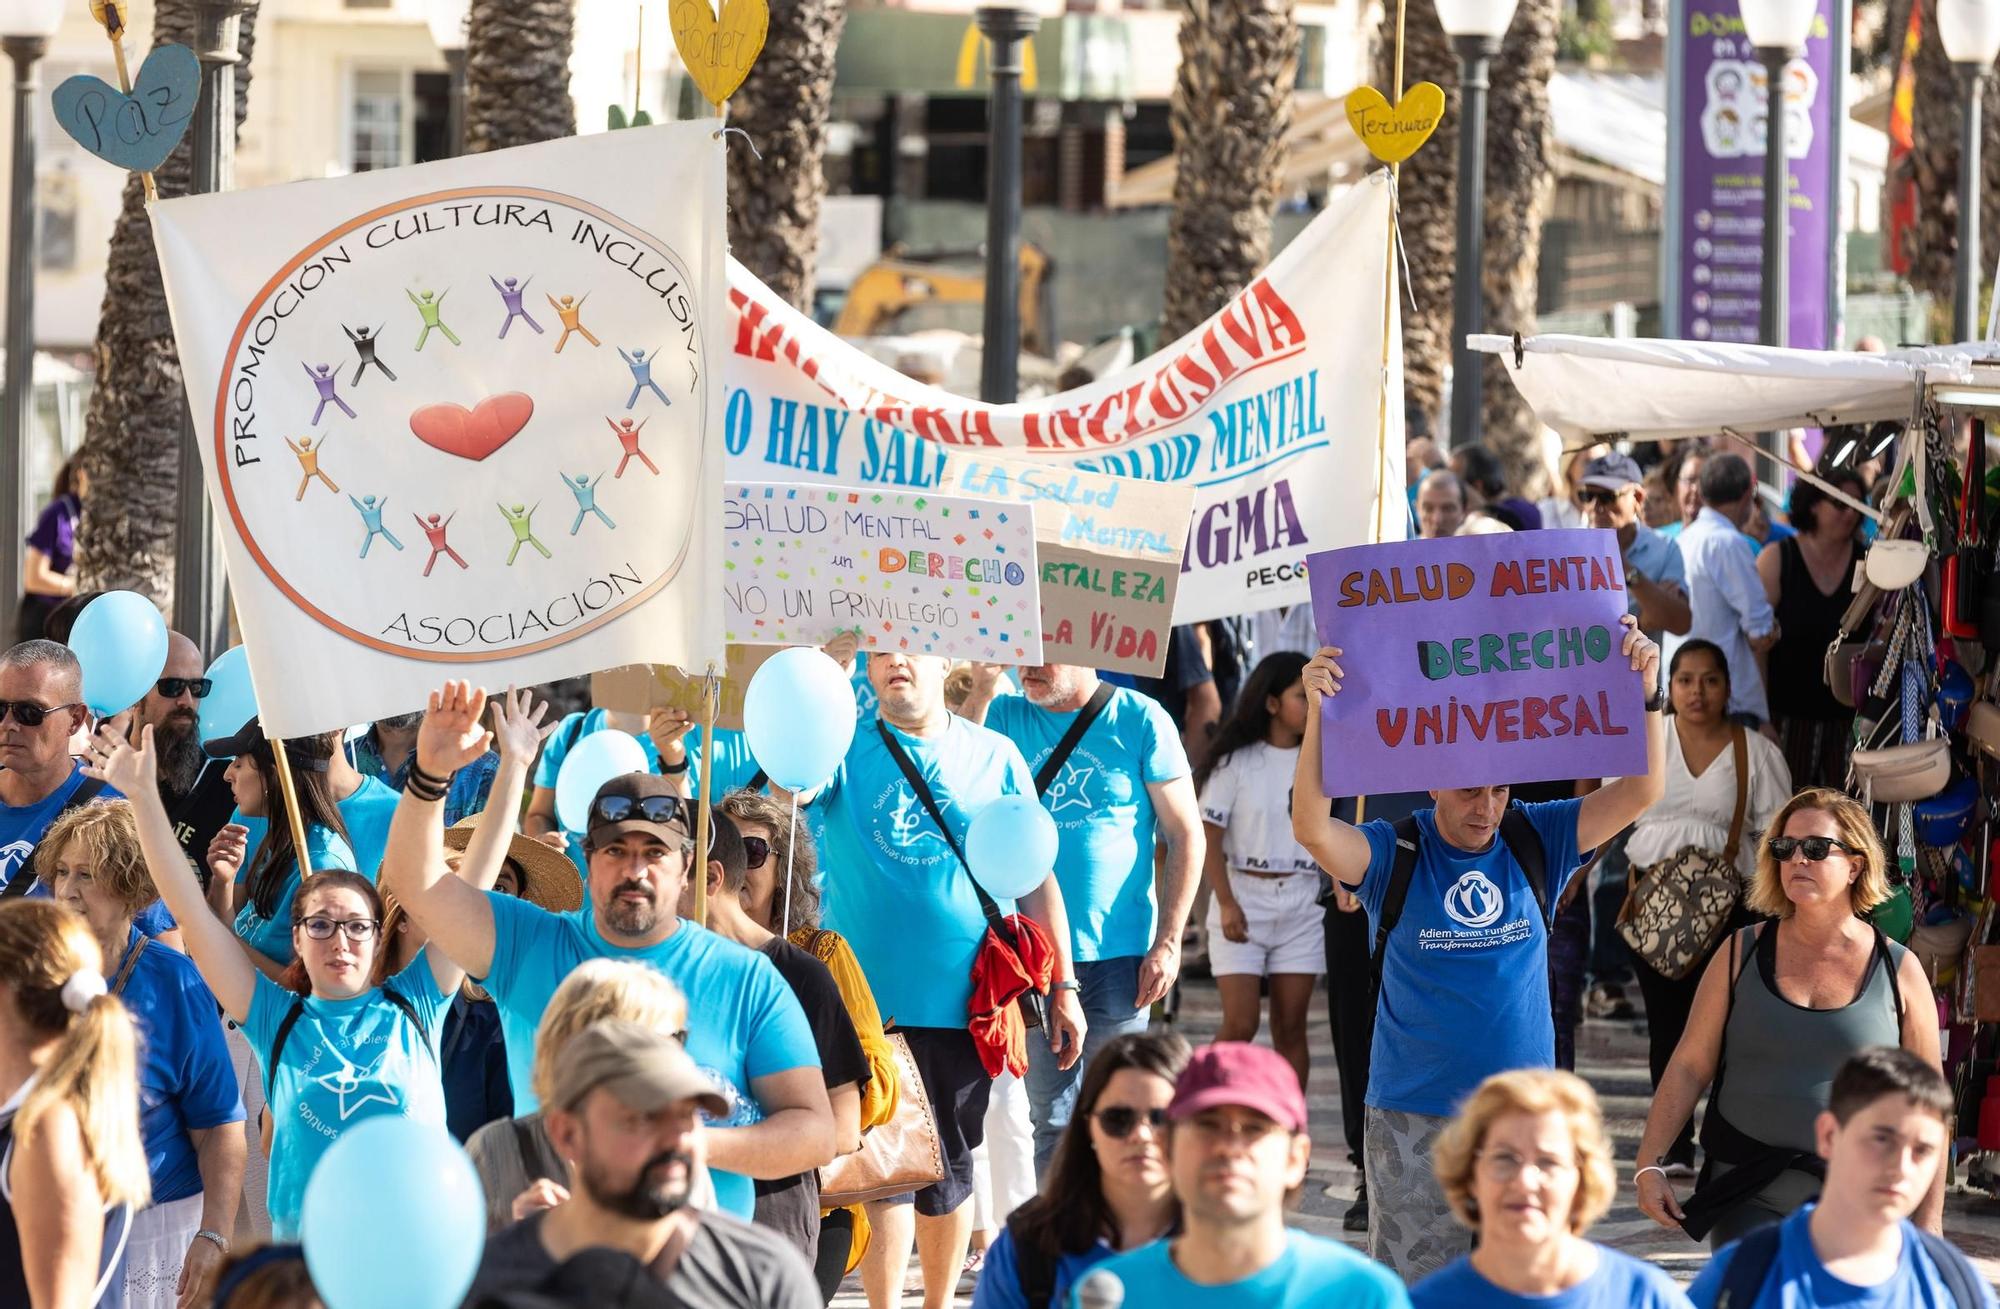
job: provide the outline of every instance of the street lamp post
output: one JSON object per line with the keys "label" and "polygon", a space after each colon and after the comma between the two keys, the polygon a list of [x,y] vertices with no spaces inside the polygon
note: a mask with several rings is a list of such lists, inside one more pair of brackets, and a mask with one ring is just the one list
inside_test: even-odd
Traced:
{"label": "street lamp post", "polygon": [[23,536],[33,499],[26,475],[28,435],[32,418],[34,353],[34,281],[37,65],[62,21],[63,0],[7,0],[0,4],[0,45],[14,66],[12,169],[8,232],[4,376],[4,418],[0,418],[0,633],[12,641],[23,574]]}
{"label": "street lamp post", "polygon": [[990,403],[1012,403],[1017,399],[1020,328],[1019,315],[1019,261],[1023,116],[1021,85],[1023,70],[1022,43],[1032,37],[1042,23],[1039,16],[1015,5],[987,5],[976,10],[976,23],[989,43],[988,224],[983,319],[981,398]]}
{"label": "street lamp post", "polygon": [[1953,313],[1954,342],[1966,342],[1974,339],[1978,296],[1982,278],[1981,234],[1980,229],[1982,185],[1981,149],[1983,92],[1986,75],[2000,51],[2000,0],[1939,0],[1937,14],[1942,42],[1960,82],[1962,93],[1961,148],[1959,165],[1957,243]]}
{"label": "street lamp post", "polygon": [[465,115],[469,4],[471,0],[431,0],[426,15],[431,35],[446,63],[449,75],[448,117],[447,123],[448,157],[456,157],[463,153],[465,144]]}
{"label": "street lamp post", "polygon": [[1485,121],[1489,71],[1514,14],[1517,0],[1437,0],[1436,8],[1441,25],[1453,41],[1459,61],[1461,97],[1459,149],[1457,167],[1457,241],[1451,350],[1453,365],[1449,444],[1456,449],[1480,440],[1483,385],[1481,357],[1469,348],[1469,338],[1483,330],[1483,217]]}
{"label": "street lamp post", "polygon": [[1760,313],[1760,340],[1763,345],[1783,347],[1788,344],[1789,295],[1788,288],[1789,166],[1786,125],[1786,68],[1793,59],[1801,56],[1816,12],[1816,0],[1741,0],[1740,11],[1747,36],[1766,71],[1767,89]]}

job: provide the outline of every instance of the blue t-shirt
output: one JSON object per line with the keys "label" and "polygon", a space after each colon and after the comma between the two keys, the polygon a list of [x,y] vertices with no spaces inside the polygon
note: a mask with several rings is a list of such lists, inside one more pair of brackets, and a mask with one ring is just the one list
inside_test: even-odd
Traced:
{"label": "blue t-shirt", "polygon": [[689,781],[694,795],[699,795],[701,773],[712,753],[715,763],[715,771],[711,786],[711,800],[715,801],[731,792],[746,789],[760,770],[743,732],[735,729],[717,728],[712,751],[704,748],[702,727],[696,727],[687,734],[686,741],[690,766]]}
{"label": "blue t-shirt", "polygon": [[1461,1257],[1411,1289],[1410,1298],[1414,1309],[1688,1309],[1689,1300],[1672,1279],[1656,1267],[1593,1242],[1599,1260],[1595,1272],[1575,1286],[1550,1296],[1520,1296],[1494,1285],[1473,1268],[1469,1257]]}
{"label": "blue t-shirt", "polygon": [[[347,864],[315,865],[311,871],[321,871],[328,867],[340,867],[361,872],[372,881],[377,880],[385,850],[389,826],[400,797],[399,793],[377,778],[364,776],[362,785],[346,799],[337,803],[343,824],[347,828],[349,853]],[[233,812],[230,821],[247,828],[246,853],[239,877],[251,866],[257,851],[268,830],[268,819],[247,817],[238,810]]]}
{"label": "blue t-shirt", "polygon": [[[1076,961],[1142,956],[1152,945],[1157,910],[1154,871],[1156,817],[1148,785],[1188,776],[1191,768],[1171,719],[1157,701],[1131,690],[1116,690],[1080,740],[1042,798],[1059,830],[1060,842],[1055,871],[1067,911]],[[1036,775],[1082,711],[1054,713],[1037,707],[1022,695],[995,698],[987,711],[986,726],[1012,739]]]}
{"label": "blue t-shirt", "polygon": [[[24,864],[71,796],[85,780],[80,763],[73,763],[69,777],[44,799],[32,805],[16,806],[0,804],[0,887],[10,883],[17,872],[32,877],[33,869],[24,869]],[[121,793],[105,785],[92,802],[122,798]]]}
{"label": "blue t-shirt", "polygon": [[[820,856],[824,925],[847,939],[870,983],[883,1018],[907,1027],[964,1028],[969,1021],[970,971],[987,924],[970,877],[904,777],[872,721],[859,724],[843,764],[810,806]],[[1032,777],[1017,747],[1003,735],[952,715],[942,736],[920,739],[891,728],[928,786],[962,851],[972,816],[1003,795],[1033,795]]]}
{"label": "blue t-shirt", "polygon": [[[1110,1259],[1102,1265],[1123,1282],[1125,1304],[1135,1306],[1198,1306],[1202,1309],[1386,1309],[1410,1305],[1410,1297],[1392,1271],[1336,1242],[1287,1228],[1287,1248],[1274,1263],[1247,1278],[1225,1285],[1199,1285],[1181,1273],[1171,1254],[1171,1242],[1162,1240]],[[1080,1309],[1073,1288],[1069,1294],[1070,1309]]]}
{"label": "blue t-shirt", "polygon": [[[1846,1309],[1953,1309],[1954,1301],[1934,1262],[1922,1247],[1918,1230],[1907,1219],[1902,1223],[1903,1247],[1900,1268],[1889,1280],[1875,1287],[1858,1287],[1834,1276],[1826,1269],[1813,1246],[1808,1224],[1815,1205],[1808,1204],[1782,1222],[1777,1255],[1756,1299],[1735,1309],[1820,1309],[1834,1305]],[[1689,1288],[1688,1298],[1697,1309],[1714,1309],[1739,1242],[1719,1250]],[[1980,1282],[1985,1308],[1992,1309],[1996,1302],[1991,1288]]]}
{"label": "blue t-shirt", "polygon": [[[284,882],[273,905],[273,913],[268,917],[261,914],[254,900],[246,901],[239,910],[234,926],[237,935],[253,948],[281,965],[288,965],[294,957],[291,917],[295,897],[302,881],[297,861],[293,860],[286,872]],[[306,830],[307,866],[312,871],[344,870],[358,871],[353,851],[349,844],[329,828],[319,824],[310,824]],[[240,884],[251,865],[247,858],[238,879]],[[374,881],[375,869],[371,868],[363,875]]]}
{"label": "blue t-shirt", "polygon": [[[690,1016],[686,1050],[732,1105],[729,1117],[709,1123],[719,1127],[751,1125],[764,1116],[754,1097],[753,1080],[802,1067],[820,1067],[819,1053],[803,1009],[774,966],[765,957],[686,920],[661,944],[640,949],[620,948],[601,938],[589,903],[569,914],[557,915],[516,897],[490,891],[495,941],[489,977],[480,980],[499,1006],[517,1115],[539,1109],[531,1081],[537,1027],[553,993],[574,967],[591,958],[613,958],[644,964],[672,980],[685,995]],[[718,1200],[730,1212],[747,1220],[755,1213],[752,1179],[712,1169]]]}
{"label": "blue t-shirt", "polygon": [[[570,714],[564,717],[543,744],[542,753],[534,771],[533,785],[538,788],[555,789],[562,764],[571,748],[585,737],[607,728],[608,711],[593,709],[586,712]],[[587,874],[587,859],[579,833],[565,833],[570,857],[580,871]],[[657,750],[647,733],[641,732],[634,735],[648,759],[648,771],[658,772],[660,763]]]}
{"label": "blue t-shirt", "polygon": [[[185,1199],[203,1191],[195,1147],[188,1133],[243,1121],[245,1113],[214,996],[187,955],[150,942],[139,955],[119,996],[132,1016],[140,1038],[139,1080],[142,1138],[148,1159],[154,1205]],[[136,925],[129,934],[126,953],[111,970],[114,979],[145,936]]]}
{"label": "blue t-shirt", "polygon": [[259,1069],[268,1069],[277,1030],[296,1001],[304,1010],[288,1035],[269,1099],[275,1121],[269,1172],[269,1209],[275,1241],[297,1241],[305,1185],[321,1157],[350,1125],[379,1115],[397,1115],[445,1127],[446,1117],[439,1077],[438,1048],[447,999],[440,994],[425,951],[389,981],[418,1015],[423,1030],[415,1030],[399,1008],[378,987],[345,1001],[300,997],[258,973],[244,1034],[257,1056]]}
{"label": "blue t-shirt", "polygon": [[[1015,1244],[1010,1229],[1004,1229],[990,1245],[983,1260],[971,1309],[1028,1309],[1029,1303],[1019,1277]],[[1057,1261],[1050,1305],[1066,1305],[1069,1290],[1084,1273],[1118,1253],[1101,1238],[1085,1252],[1062,1254]]]}
{"label": "blue t-shirt", "polygon": [[[1524,872],[1496,834],[1486,851],[1474,855],[1450,846],[1437,834],[1433,808],[1415,813],[1420,833],[1419,854],[1401,917],[1385,948],[1366,1104],[1441,1118],[1455,1113],[1460,1099],[1490,1074],[1512,1069],[1554,1066],[1545,920]],[[1577,844],[1578,798],[1519,806],[1542,839],[1552,904],[1580,862]],[[1372,920],[1379,920],[1396,850],[1394,825],[1376,819],[1360,827],[1373,849],[1364,881],[1354,890]]]}

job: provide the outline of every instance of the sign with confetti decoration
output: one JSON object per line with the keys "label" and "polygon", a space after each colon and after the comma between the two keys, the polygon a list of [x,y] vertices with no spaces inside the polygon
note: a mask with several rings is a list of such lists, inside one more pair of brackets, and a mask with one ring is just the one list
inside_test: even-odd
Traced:
{"label": "sign with confetti decoration", "polygon": [[162,202],[152,217],[207,477],[266,726],[292,736],[412,709],[446,676],[527,684],[638,662],[700,668],[724,655],[718,617],[721,473],[722,156],[713,121],[637,129],[332,180]]}
{"label": "sign with confetti decoration", "polygon": [[1034,514],[1022,506],[960,497],[777,483],[728,483],[724,489],[723,621],[731,644],[823,644],[842,631],[858,630],[863,650],[892,650],[1012,664],[1040,664],[1044,656],[1037,581]]}

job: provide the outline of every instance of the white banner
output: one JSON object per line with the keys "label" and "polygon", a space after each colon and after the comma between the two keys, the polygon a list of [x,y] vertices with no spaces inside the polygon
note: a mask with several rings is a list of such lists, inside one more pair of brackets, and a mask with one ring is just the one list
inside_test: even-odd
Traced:
{"label": "white banner", "polygon": [[416,167],[159,203],[151,213],[207,480],[267,731],[297,736],[413,709],[447,676],[529,684],[635,662],[700,667],[723,656],[719,595],[722,379],[723,154],[709,121],[582,137]]}
{"label": "white banner", "polygon": [[[947,452],[1001,451],[1118,476],[1194,484],[1197,490],[1174,617],[1185,623],[1309,600],[1304,559],[1315,551],[1404,536],[1401,339],[1393,298],[1385,309],[1389,192],[1380,173],[1342,193],[1241,295],[1200,329],[1121,374],[1040,402],[987,406],[909,380],[851,347],[783,304],[737,263],[729,264],[732,334],[725,430],[730,478],[928,490],[944,486]],[[1379,531],[1371,535],[1379,484],[1387,491]]]}

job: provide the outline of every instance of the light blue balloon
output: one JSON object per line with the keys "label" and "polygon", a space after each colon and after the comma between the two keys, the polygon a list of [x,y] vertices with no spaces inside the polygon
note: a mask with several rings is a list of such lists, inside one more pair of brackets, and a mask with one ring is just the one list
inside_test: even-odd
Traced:
{"label": "light blue balloon", "polygon": [[240,731],[259,711],[250,675],[245,646],[238,645],[227,650],[210,665],[205,675],[212,683],[210,694],[198,702],[198,736],[204,742],[230,737]]}
{"label": "light blue balloon", "polygon": [[974,817],[967,834],[965,854],[972,874],[995,900],[1017,899],[1040,886],[1052,869],[1058,851],[1059,835],[1053,819],[1034,796],[1011,795],[991,802]]}
{"label": "light blue balloon", "polygon": [[306,1184],[301,1215],[302,1245],[312,1281],[328,1309],[453,1309],[461,1303],[477,1271],[485,1240],[485,1207],[482,1188],[471,1161],[442,1125],[383,1114],[350,1127],[325,1151]]}
{"label": "light blue balloon", "polygon": [[613,778],[631,773],[650,771],[650,761],[642,745],[629,733],[607,728],[584,736],[565,754],[559,770],[555,789],[557,817],[565,831],[579,833],[585,831],[589,807],[598,790]]}
{"label": "light blue balloon", "polygon": [[781,651],[756,670],[746,691],[743,712],[745,738],[760,768],[781,788],[796,792],[820,786],[830,779],[847,752],[855,731],[857,712],[853,684],[838,663],[817,648],[797,647]]}
{"label": "light blue balloon", "polygon": [[136,704],[155,685],[165,665],[168,646],[167,628],[159,610],[148,598],[131,591],[112,591],[93,599],[81,612],[71,630],[69,645],[82,667],[83,701],[93,714],[104,716],[118,713]]}

